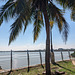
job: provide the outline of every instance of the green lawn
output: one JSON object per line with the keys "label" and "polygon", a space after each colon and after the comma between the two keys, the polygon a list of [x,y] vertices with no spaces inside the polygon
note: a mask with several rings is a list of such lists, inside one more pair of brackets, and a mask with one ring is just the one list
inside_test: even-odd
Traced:
{"label": "green lawn", "polygon": [[[62,62],[58,62],[56,65],[52,65],[52,68],[53,66],[56,67],[54,66],[58,67],[58,71],[64,71],[65,73],[65,75],[75,75],[75,67],[72,63],[71,61],[60,61]],[[57,71],[55,70],[57,69],[53,70],[55,69],[52,69],[52,71]]]}
{"label": "green lawn", "polygon": [[[65,73],[65,75],[75,75],[75,66],[71,64],[73,63],[70,61],[61,61],[59,62],[58,62],[54,65],[51,64],[51,71],[55,72],[56,71],[64,71]],[[37,66],[39,67],[36,67],[30,68],[30,72],[27,72],[27,69],[16,70],[12,72],[9,74],[9,72],[1,74],[0,75],[9,75],[7,74],[12,75],[38,75],[38,74],[42,75],[42,71],[43,72],[46,70],[44,69],[39,65]]]}

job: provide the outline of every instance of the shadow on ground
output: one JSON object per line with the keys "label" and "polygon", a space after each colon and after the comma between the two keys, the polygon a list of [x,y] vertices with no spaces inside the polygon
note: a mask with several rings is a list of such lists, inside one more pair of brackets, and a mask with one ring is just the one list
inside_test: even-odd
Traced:
{"label": "shadow on ground", "polygon": [[[75,73],[75,72],[62,66],[56,63],[53,64],[56,65],[60,67],[69,71]],[[63,62],[68,63],[66,61]]]}
{"label": "shadow on ground", "polygon": [[9,71],[7,75],[10,75],[12,71]]}

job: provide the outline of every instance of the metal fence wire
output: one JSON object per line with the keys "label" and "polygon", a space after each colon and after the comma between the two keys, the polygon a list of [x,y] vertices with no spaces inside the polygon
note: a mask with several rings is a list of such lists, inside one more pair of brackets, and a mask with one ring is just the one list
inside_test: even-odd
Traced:
{"label": "metal fence wire", "polygon": [[[41,64],[41,67],[44,68],[43,65],[45,62],[45,50],[32,50],[18,51],[12,51],[12,49],[10,53],[9,51],[9,56],[3,56],[3,57],[0,62],[5,62],[3,61],[7,62],[6,61],[8,62],[9,60],[9,67],[11,72],[12,70],[17,68],[28,67],[28,73],[29,71],[29,67],[33,65],[40,64]],[[64,61],[62,60],[67,60],[71,59],[71,53],[75,52],[73,51],[75,50],[54,50],[55,61],[62,61],[60,60]],[[0,58],[2,57],[1,55]],[[6,58],[7,58],[7,59],[6,60]],[[4,65],[5,65],[5,64],[4,63]],[[1,65],[0,64],[0,66],[1,66]]]}

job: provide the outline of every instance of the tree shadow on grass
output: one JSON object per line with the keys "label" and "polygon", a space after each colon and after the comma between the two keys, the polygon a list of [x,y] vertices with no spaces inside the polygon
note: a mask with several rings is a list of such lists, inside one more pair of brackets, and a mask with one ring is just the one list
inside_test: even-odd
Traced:
{"label": "tree shadow on grass", "polygon": [[68,63],[68,61],[63,61],[64,63]]}
{"label": "tree shadow on grass", "polygon": [[56,63],[53,64],[56,65],[60,67],[69,71],[73,73],[75,73],[75,72],[62,66]]}
{"label": "tree shadow on grass", "polygon": [[12,71],[9,71],[7,75],[10,75]]}
{"label": "tree shadow on grass", "polygon": [[69,63],[67,61],[63,61],[65,63]]}

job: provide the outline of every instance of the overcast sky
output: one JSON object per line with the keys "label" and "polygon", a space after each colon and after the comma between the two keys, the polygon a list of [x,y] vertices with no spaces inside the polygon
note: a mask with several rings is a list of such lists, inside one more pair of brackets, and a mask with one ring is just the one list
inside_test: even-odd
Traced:
{"label": "overcast sky", "polygon": [[[8,50],[12,50],[10,49],[15,50],[28,50],[26,49],[30,50],[45,49],[45,45],[46,37],[45,27],[44,26],[41,30],[41,33],[40,33],[38,38],[36,42],[34,44],[33,41],[33,22],[30,24],[29,24],[25,33],[24,35],[22,30],[22,32],[21,32],[15,41],[10,44],[10,46],[8,46],[10,32],[9,29],[10,31],[10,26],[14,21],[14,19],[10,19],[8,22],[4,21],[1,26],[0,29],[0,51]],[[55,25],[54,24],[53,31],[53,47],[54,49],[63,48],[75,48],[75,22],[73,22],[70,18],[70,16],[71,12],[68,8],[65,12],[64,16],[69,25],[69,32],[68,39],[66,45],[65,44],[63,41],[61,34],[60,34],[57,26]],[[0,6],[4,4],[1,0],[0,5]],[[56,6],[60,7],[62,10],[62,7],[58,5]]]}

